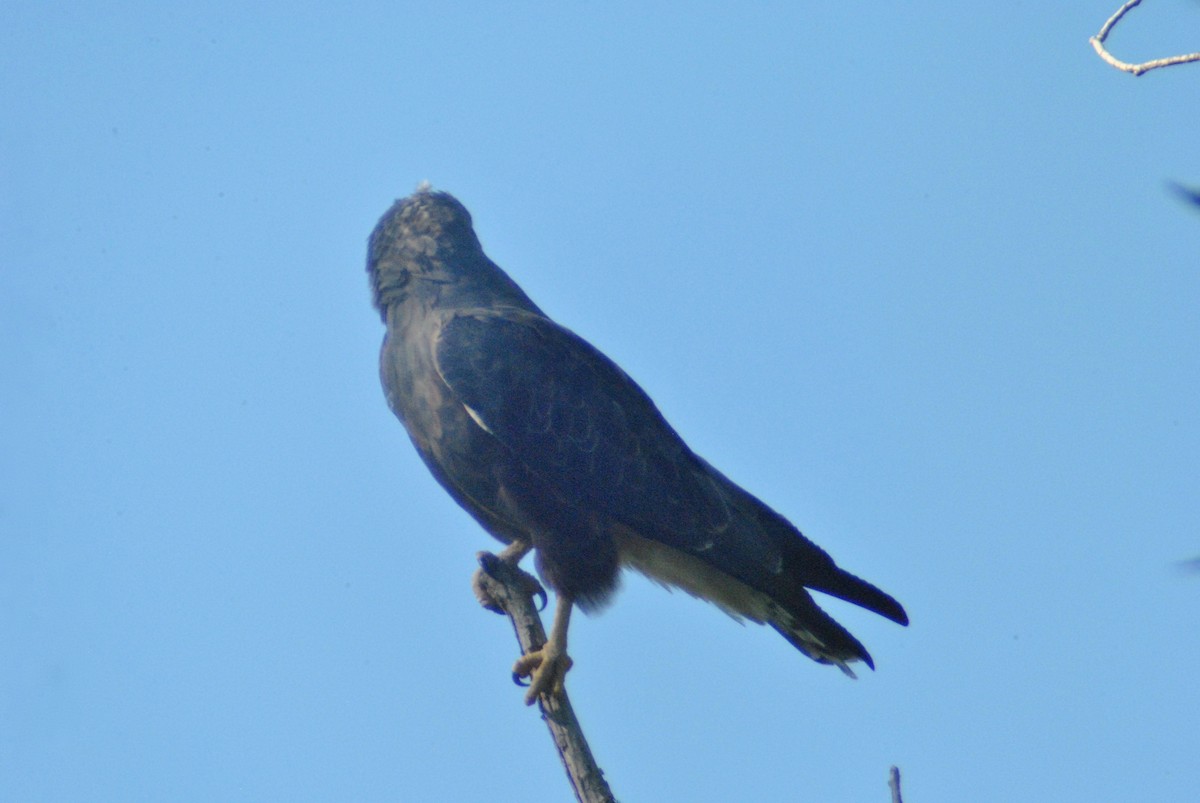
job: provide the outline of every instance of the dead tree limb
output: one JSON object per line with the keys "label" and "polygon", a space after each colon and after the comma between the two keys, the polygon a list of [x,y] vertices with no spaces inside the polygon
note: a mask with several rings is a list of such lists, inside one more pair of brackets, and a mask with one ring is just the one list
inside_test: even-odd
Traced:
{"label": "dead tree limb", "polygon": [[1128,0],[1106,21],[1097,35],[1088,39],[1098,55],[1106,62],[1117,69],[1139,76],[1150,70],[1174,65],[1192,62],[1200,62],[1200,52],[1157,59],[1136,64],[1131,64],[1120,60],[1111,55],[1105,47],[1104,43],[1108,35],[1118,22],[1133,8],[1140,4],[1142,0]]}
{"label": "dead tree limb", "polygon": [[900,771],[897,766],[891,766],[889,773],[889,781],[888,783],[891,794],[891,803],[903,803],[901,794]]}
{"label": "dead tree limb", "polygon": [[[616,803],[601,769],[596,764],[565,690],[539,698],[538,705],[563,764],[575,795],[579,803]],[[489,553],[481,552],[479,558],[484,570],[477,576],[493,600],[501,607],[512,623],[523,655],[543,647],[547,638],[529,586],[510,564]]]}

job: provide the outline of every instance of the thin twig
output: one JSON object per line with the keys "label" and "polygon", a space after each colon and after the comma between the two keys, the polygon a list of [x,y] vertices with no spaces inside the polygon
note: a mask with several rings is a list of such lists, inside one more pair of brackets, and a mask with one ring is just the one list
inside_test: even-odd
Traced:
{"label": "thin twig", "polygon": [[1140,4],[1141,0],[1127,0],[1105,23],[1097,35],[1089,39],[1096,52],[1105,62],[1118,69],[1138,76],[1150,70],[1179,64],[1200,61],[1200,52],[1152,60],[1136,64],[1131,64],[1117,59],[1108,52],[1103,43],[1115,25],[1130,10]]}
{"label": "thin twig", "polygon": [[896,766],[891,766],[889,773],[889,781],[888,783],[891,794],[891,803],[903,803],[901,794],[900,775],[900,769]]}
{"label": "thin twig", "polygon": [[[592,754],[565,690],[539,699],[539,706],[579,803],[615,803],[615,799]],[[488,569],[481,574],[481,579],[492,598],[510,618],[523,655],[538,649],[545,644],[547,636],[534,603],[534,596],[509,564],[492,556],[488,561],[480,552],[481,562],[486,561]]]}

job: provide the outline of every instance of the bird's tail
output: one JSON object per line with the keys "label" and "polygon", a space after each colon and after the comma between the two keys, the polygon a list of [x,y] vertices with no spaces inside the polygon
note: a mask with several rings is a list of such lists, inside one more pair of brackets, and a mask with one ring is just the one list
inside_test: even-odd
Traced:
{"label": "bird's tail", "polygon": [[908,615],[898,601],[884,591],[837,566],[830,556],[810,541],[790,522],[761,503],[757,511],[759,520],[781,551],[783,560],[782,573],[790,581],[784,584],[790,591],[777,601],[783,615],[772,618],[771,623],[792,645],[814,660],[839,666],[846,675],[855,676],[846,663],[859,659],[874,669],[873,660],[863,645],[851,634],[818,606],[806,589],[822,592],[867,609],[901,625],[908,625]]}
{"label": "bird's tail", "polygon": [[882,590],[835,565],[833,571],[804,581],[807,587],[833,596],[872,611],[901,625],[908,625],[908,615],[898,601]]}
{"label": "bird's tail", "polygon": [[[873,660],[862,643],[817,605],[805,588],[797,588],[794,594],[780,604],[779,615],[772,617],[770,623],[785,639],[804,654],[817,662],[835,665],[851,678],[856,676],[847,664],[858,659],[874,670]],[[831,571],[816,579],[805,578],[804,585],[868,609],[902,625],[908,625],[908,617],[902,606],[892,597],[869,583],[833,565]]]}
{"label": "bird's tail", "polygon": [[807,592],[801,589],[772,617],[769,624],[799,651],[816,662],[838,666],[848,677],[854,678],[855,674],[848,665],[852,661],[862,661],[873,670],[874,664],[869,652],[857,639],[818,606]]}

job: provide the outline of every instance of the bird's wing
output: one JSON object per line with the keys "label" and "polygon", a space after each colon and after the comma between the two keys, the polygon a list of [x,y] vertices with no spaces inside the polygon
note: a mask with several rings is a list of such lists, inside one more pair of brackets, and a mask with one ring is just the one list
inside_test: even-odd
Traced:
{"label": "bird's wing", "polygon": [[732,532],[730,502],[713,476],[664,419],[646,393],[613,362],[580,337],[544,317],[515,309],[458,311],[443,324],[435,349],[435,361],[441,376],[473,418],[544,483],[573,504],[615,519],[641,536],[693,554],[737,552],[739,558],[771,571],[780,564],[779,548],[763,533]]}

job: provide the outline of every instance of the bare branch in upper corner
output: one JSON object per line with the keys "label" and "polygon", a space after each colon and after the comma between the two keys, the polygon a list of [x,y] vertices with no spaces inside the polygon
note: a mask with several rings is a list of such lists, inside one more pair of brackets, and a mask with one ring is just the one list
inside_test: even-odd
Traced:
{"label": "bare branch in upper corner", "polygon": [[1097,35],[1088,39],[1096,52],[1105,62],[1118,69],[1138,76],[1153,69],[1191,62],[1200,62],[1200,52],[1157,59],[1136,64],[1131,64],[1120,60],[1111,55],[1105,47],[1104,42],[1111,31],[1127,12],[1140,4],[1142,0],[1128,0],[1106,21]]}

